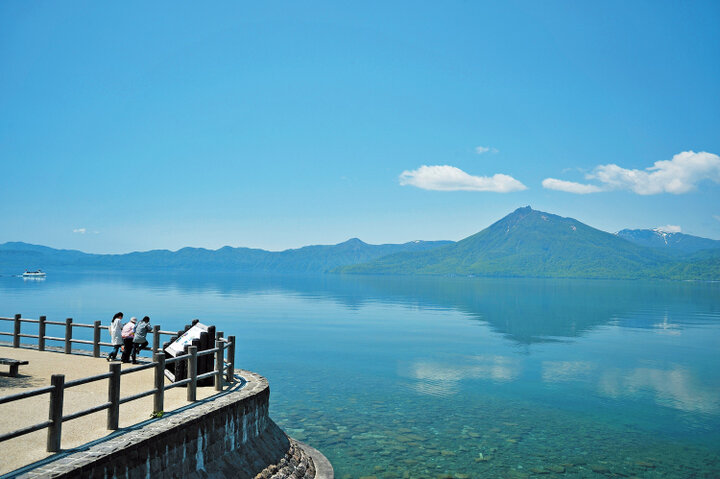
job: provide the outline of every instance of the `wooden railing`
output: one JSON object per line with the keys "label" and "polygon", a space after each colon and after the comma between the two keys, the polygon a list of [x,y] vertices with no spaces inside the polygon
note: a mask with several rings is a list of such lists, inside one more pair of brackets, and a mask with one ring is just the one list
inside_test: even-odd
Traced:
{"label": "wooden railing", "polygon": [[[187,401],[192,402],[197,401],[197,381],[207,378],[214,378],[214,389],[218,392],[223,391],[224,379],[230,384],[234,378],[235,336],[229,336],[226,340],[221,332],[216,332],[215,347],[198,352],[197,346],[188,346],[188,353],[166,359],[165,353],[157,350],[159,343],[159,334],[169,334],[156,327],[152,362],[133,367],[122,369],[120,363],[110,363],[108,373],[66,381],[63,374],[51,375],[51,385],[18,393],[0,398],[0,405],[49,393],[49,420],[0,435],[0,443],[30,433],[47,428],[47,452],[58,452],[61,447],[62,423],[100,411],[107,410],[107,430],[117,430],[119,422],[119,405],[153,394],[153,413],[164,411],[164,391],[180,386],[187,386]],[[108,379],[108,398],[107,402],[63,416],[64,390],[104,379]],[[38,338],[38,349],[40,349],[40,339],[65,341],[65,352],[69,353],[68,345],[72,342],[80,342],[84,344],[93,344],[93,355],[99,358],[99,345],[108,345],[99,341],[99,320],[92,325],[75,324],[76,327],[92,327],[96,331],[93,341],[72,340],[71,327],[66,325],[66,338],[56,338],[45,336],[42,328],[37,335],[20,334],[20,322],[37,322],[41,324],[72,324],[70,319],[65,323],[45,321],[43,316],[40,320],[22,319],[16,314],[14,333],[0,333],[13,336],[13,347],[19,347],[19,337]],[[154,388],[126,397],[120,397],[121,376],[154,367]],[[187,360],[188,378],[165,385],[165,365]],[[204,374],[197,374],[198,357],[214,355],[214,369]],[[0,318],[0,320],[14,320],[9,318]]]}
{"label": "wooden railing", "polygon": [[[64,351],[67,355],[72,353],[72,343],[79,344],[92,345],[92,353],[94,357],[100,357],[100,346],[113,347],[111,343],[101,342],[101,330],[109,330],[108,326],[101,325],[101,321],[96,321],[92,324],[74,323],[72,318],[66,318],[65,322],[53,321],[48,321],[45,316],[41,316],[37,319],[22,318],[20,314],[16,314],[14,318],[0,317],[0,321],[13,321],[13,333],[0,331],[0,336],[12,336],[12,347],[19,348],[21,338],[28,338],[37,339],[38,350],[42,351],[46,350],[46,341],[62,342],[64,346]],[[161,330],[159,325],[154,325],[152,332],[152,352],[154,353],[161,349],[161,335],[174,336],[179,333]],[[73,338],[73,328],[88,328],[93,329],[93,340],[86,340]],[[46,334],[47,325],[64,326],[64,337],[50,336]],[[21,332],[22,323],[38,324],[37,334],[27,334]]]}

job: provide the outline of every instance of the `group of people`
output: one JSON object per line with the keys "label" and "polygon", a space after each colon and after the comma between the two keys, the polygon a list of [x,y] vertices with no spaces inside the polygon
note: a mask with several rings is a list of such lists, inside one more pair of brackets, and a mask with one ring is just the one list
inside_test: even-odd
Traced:
{"label": "group of people", "polygon": [[112,344],[114,349],[107,357],[107,361],[117,360],[118,351],[122,349],[121,362],[137,364],[137,357],[138,353],[148,346],[147,334],[152,330],[149,317],[145,315],[139,324],[136,317],[131,317],[130,321],[123,325],[122,321],[123,317],[123,312],[117,312],[113,318],[109,330]]}

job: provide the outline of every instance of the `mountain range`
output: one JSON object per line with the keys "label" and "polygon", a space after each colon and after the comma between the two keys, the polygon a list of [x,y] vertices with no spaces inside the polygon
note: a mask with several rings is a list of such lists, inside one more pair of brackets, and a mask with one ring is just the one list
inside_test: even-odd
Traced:
{"label": "mountain range", "polygon": [[679,254],[694,253],[702,250],[715,249],[720,248],[720,241],[685,234],[678,232],[668,232],[658,228],[653,229],[623,229],[615,234],[619,237],[640,245],[660,249],[672,254]]}
{"label": "mountain range", "polygon": [[11,242],[0,245],[0,274],[17,274],[27,269],[78,269],[128,270],[159,269],[219,271],[230,271],[242,273],[315,273],[486,276],[519,277],[650,278],[700,280],[720,280],[720,241],[676,233],[667,233],[656,230],[625,230],[612,234],[593,228],[574,219],[534,210],[528,206],[518,209],[480,232],[460,241],[415,241],[402,244],[370,245],[356,238],[334,245],[317,245],[277,252],[226,246],[217,250],[187,247],[177,251],[157,250],[124,254],[89,254],[74,250],[61,250],[18,242]]}
{"label": "mountain range", "polygon": [[[720,279],[720,242],[693,237],[695,245],[704,240],[714,248],[670,253],[657,248],[643,245],[638,239],[644,235],[629,235],[628,239],[593,228],[576,220],[534,210],[528,206],[517,210],[480,232],[458,242],[423,252],[402,252],[380,258],[369,263],[345,266],[334,270],[341,273],[488,276],[614,278],[625,278],[629,279],[652,278],[710,280]],[[677,248],[686,242],[678,242],[667,249]]]}
{"label": "mountain range", "polygon": [[354,238],[339,244],[309,246],[277,252],[273,252],[260,249],[225,247],[215,250],[186,247],[177,251],[161,250],[123,254],[89,254],[74,250],[62,250],[19,242],[10,242],[0,245],[0,273],[8,274],[37,269],[45,270],[74,268],[123,270],[128,269],[198,269],[248,272],[279,273],[323,273],[343,265],[363,263],[398,252],[416,252],[449,244],[451,241],[414,241],[402,244],[371,245]]}

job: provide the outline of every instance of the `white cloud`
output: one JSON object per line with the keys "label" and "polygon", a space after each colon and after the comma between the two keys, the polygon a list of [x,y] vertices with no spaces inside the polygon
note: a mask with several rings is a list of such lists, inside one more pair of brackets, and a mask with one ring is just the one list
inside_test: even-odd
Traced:
{"label": "white cloud", "polygon": [[597,368],[594,363],[582,361],[542,361],[542,378],[544,382],[565,382],[576,381],[584,379]]}
{"label": "white cloud", "polygon": [[474,151],[478,154],[483,154],[489,152],[494,153],[498,153],[498,151],[496,148],[490,147],[481,146],[477,146]]}
{"label": "white cloud", "polygon": [[496,174],[491,177],[473,176],[456,167],[446,165],[424,166],[412,171],[405,171],[398,177],[401,185],[409,185],[428,190],[445,191],[455,191],[459,190],[472,191],[486,191],[504,193],[524,190],[528,188],[517,180],[510,176],[502,174]]}
{"label": "white cloud", "polygon": [[661,232],[670,233],[679,233],[682,231],[681,226],[677,225],[666,225],[662,226],[659,226],[654,229]]}
{"label": "white cloud", "polygon": [[623,168],[615,164],[598,165],[591,173],[586,175],[586,179],[599,181],[600,185],[583,184],[548,178],[543,181],[543,187],[576,193],[585,193],[614,190],[629,190],[641,195],[648,195],[664,193],[681,194],[694,190],[701,181],[709,180],[720,184],[720,157],[714,153],[687,151],[674,155],[671,160],[656,161],[653,166],[643,170]]}
{"label": "white cloud", "polygon": [[547,178],[542,181],[542,186],[547,189],[562,191],[579,194],[586,194],[604,191],[600,187],[588,184],[583,184],[551,178]]}
{"label": "white cloud", "polygon": [[720,221],[720,215],[712,215],[714,216],[712,217],[718,221]]}
{"label": "white cloud", "polygon": [[466,379],[483,379],[495,382],[507,382],[516,380],[521,375],[522,365],[521,361],[515,358],[504,356],[481,355],[468,357],[466,364],[453,364],[430,361],[417,361],[411,364],[407,371],[401,371],[401,375],[408,377],[414,381],[413,388],[420,393],[439,396],[448,396],[459,392],[460,382]]}
{"label": "white cloud", "polygon": [[77,229],[73,229],[73,233],[81,234],[85,234],[86,232],[86,228],[75,228]]}
{"label": "white cloud", "polygon": [[717,388],[710,385],[694,376],[687,370],[676,366],[671,369],[641,368],[622,370],[608,370],[600,377],[599,388],[602,393],[610,397],[640,397],[648,392],[654,395],[655,402],[663,406],[691,412],[700,412],[710,414],[717,414],[720,409],[720,402]]}

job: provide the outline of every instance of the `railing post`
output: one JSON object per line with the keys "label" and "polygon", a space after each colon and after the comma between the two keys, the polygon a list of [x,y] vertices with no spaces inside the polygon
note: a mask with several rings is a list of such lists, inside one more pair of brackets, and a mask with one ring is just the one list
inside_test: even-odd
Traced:
{"label": "railing post", "polygon": [[100,350],[101,328],[100,330],[101,321],[98,320],[94,322],[94,331],[93,329],[94,334],[93,339],[93,357],[98,358],[100,357]]}
{"label": "railing post", "polygon": [[[198,350],[203,351],[211,348],[211,340],[209,337],[208,332],[201,332],[198,345]],[[212,368],[208,366],[208,361],[212,361],[212,358],[206,355],[200,357],[199,362],[198,369],[201,374],[207,372],[209,372]],[[209,381],[203,380],[202,385],[207,385]],[[212,337],[214,339],[214,331]]]}
{"label": "railing post", "polygon": [[[215,338],[216,340],[220,340],[224,337],[224,333],[221,331],[217,331],[215,334]],[[216,378],[214,376],[213,380],[214,382],[213,384],[217,383],[216,382]],[[213,365],[213,361],[209,364],[212,366]],[[217,371],[217,368],[214,368],[214,371]]]}
{"label": "railing post", "polygon": [[49,419],[52,424],[48,426],[46,452],[58,452],[61,447],[62,416],[63,406],[65,376],[61,374],[51,375],[51,385],[54,389],[50,392]]}
{"label": "railing post", "polygon": [[65,354],[71,354],[71,350],[72,328],[72,318],[66,318],[65,335]]}
{"label": "railing post", "polygon": [[154,381],[155,385],[155,390],[153,405],[153,412],[162,412],[164,409],[164,384],[165,356],[165,352],[156,352],[153,356],[153,360],[156,364]]}
{"label": "railing post", "polygon": [[[196,364],[196,370],[197,374],[201,374],[204,372],[202,368],[203,362],[206,357],[204,356],[198,356]],[[200,339],[193,339],[188,346],[188,348],[191,346],[195,346],[200,353],[203,350],[200,345]],[[204,386],[208,379],[204,379],[197,382],[195,386]],[[188,377],[190,377],[188,371]],[[189,349],[188,352],[189,355]]]}
{"label": "railing post", "polygon": [[223,383],[224,361],[224,342],[220,340],[215,340],[215,348],[219,348],[216,353],[215,364],[216,362],[215,389],[217,391],[223,391]]}
{"label": "railing post", "polygon": [[38,351],[44,351],[45,349],[46,321],[46,316],[39,316],[38,331]]}
{"label": "railing post", "polygon": [[13,348],[19,348],[20,343],[21,325],[21,314],[15,314],[14,319],[13,345]]}
{"label": "railing post", "polygon": [[109,365],[112,376],[109,378],[108,397],[108,401],[110,404],[107,414],[107,430],[117,430],[119,426],[120,387],[121,369],[121,363],[112,363]]}
{"label": "railing post", "polygon": [[192,402],[196,401],[197,377],[197,346],[190,346],[188,349],[190,356],[188,359],[188,377],[190,380],[187,387],[187,401]]}
{"label": "railing post", "polygon": [[227,353],[228,361],[227,382],[233,382],[234,378],[235,351],[235,336],[228,336],[228,344]]}
{"label": "railing post", "polygon": [[154,325],[153,328],[153,341],[152,352],[156,354],[159,350],[160,340],[160,325]]}

